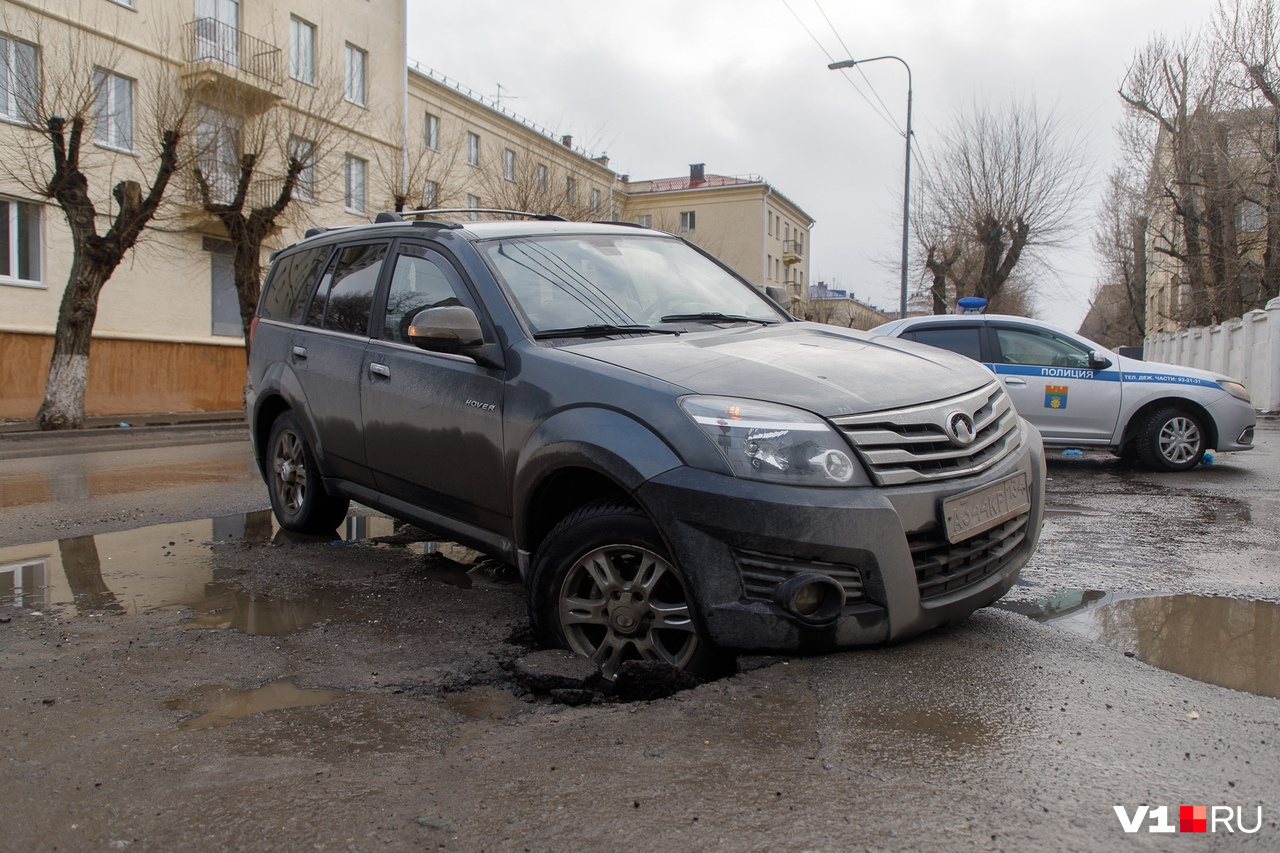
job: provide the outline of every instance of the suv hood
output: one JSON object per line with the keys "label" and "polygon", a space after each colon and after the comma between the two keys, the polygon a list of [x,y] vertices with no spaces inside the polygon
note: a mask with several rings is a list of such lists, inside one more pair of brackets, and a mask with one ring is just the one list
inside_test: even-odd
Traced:
{"label": "suv hood", "polygon": [[994,377],[983,365],[950,352],[902,340],[806,322],[764,326],[702,329],[676,336],[657,335],[585,342],[563,347],[573,353],[660,379],[699,394],[737,396],[790,405],[830,417],[906,407],[959,395],[990,383]]}

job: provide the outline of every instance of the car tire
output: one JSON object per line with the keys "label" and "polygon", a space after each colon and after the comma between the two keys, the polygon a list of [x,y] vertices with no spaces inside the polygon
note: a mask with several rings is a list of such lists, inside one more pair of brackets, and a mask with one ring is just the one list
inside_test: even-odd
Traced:
{"label": "car tire", "polygon": [[347,513],[350,501],[332,496],[325,490],[317,463],[295,413],[288,411],[281,414],[273,423],[267,445],[267,477],[270,500],[274,514],[282,527],[288,530],[306,533],[327,533],[335,530]]}
{"label": "car tire", "polygon": [[593,659],[605,680],[614,681],[626,660],[658,660],[695,675],[709,674],[718,658],[700,631],[686,580],[670,558],[668,551],[651,520],[636,507],[614,502],[597,502],[579,509],[559,522],[540,546],[533,564],[529,602],[531,622],[538,641],[546,647],[561,647]]}
{"label": "car tire", "polygon": [[1165,407],[1155,412],[1144,421],[1137,438],[1137,446],[1139,457],[1146,466],[1162,471],[1184,471],[1192,469],[1200,463],[1206,450],[1207,435],[1202,419],[1189,411],[1175,407]]}

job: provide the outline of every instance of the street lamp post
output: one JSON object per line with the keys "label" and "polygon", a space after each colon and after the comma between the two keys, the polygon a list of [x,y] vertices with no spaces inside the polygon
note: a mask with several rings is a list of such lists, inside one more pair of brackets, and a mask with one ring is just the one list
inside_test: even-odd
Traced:
{"label": "street lamp post", "polygon": [[907,317],[909,233],[909,211],[910,189],[912,94],[912,77],[910,68],[906,61],[895,55],[883,55],[864,60],[851,59],[830,63],[828,69],[837,70],[884,59],[891,59],[900,62],[907,71],[908,79],[905,143],[905,158],[902,227],[900,311],[900,318]]}

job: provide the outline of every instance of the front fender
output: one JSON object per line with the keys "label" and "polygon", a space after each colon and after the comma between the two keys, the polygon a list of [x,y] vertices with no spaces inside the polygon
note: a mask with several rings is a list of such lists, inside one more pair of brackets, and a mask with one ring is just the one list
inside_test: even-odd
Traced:
{"label": "front fender", "polygon": [[[517,459],[513,493],[515,508],[524,507],[541,482],[551,474],[571,468],[580,468],[595,472],[616,483],[628,493],[633,493],[643,482],[684,464],[668,444],[647,426],[631,417],[615,411],[596,407],[576,407],[560,411],[543,421],[530,433]],[[527,541],[527,513],[517,512],[516,533],[518,543]]]}

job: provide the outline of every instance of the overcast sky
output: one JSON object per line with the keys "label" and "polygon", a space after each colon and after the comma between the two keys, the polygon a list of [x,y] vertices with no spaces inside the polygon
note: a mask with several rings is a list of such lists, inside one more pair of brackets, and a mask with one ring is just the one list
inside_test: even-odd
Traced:
{"label": "overcast sky", "polygon": [[[1092,194],[1082,202],[1082,228],[1072,248],[1051,257],[1057,280],[1044,281],[1036,314],[1073,330],[1085,315],[1097,272],[1089,237],[1096,197],[1117,150],[1112,131],[1122,112],[1115,91],[1133,54],[1158,30],[1175,36],[1209,21],[1212,0],[874,0],[537,0],[470,0],[446,3],[409,0],[408,56],[488,96],[503,92],[503,105],[598,154],[608,153],[611,167],[635,180],[685,175],[690,163],[705,162],[708,173],[762,176],[814,218],[809,276],[855,292],[858,298],[897,312],[900,240],[906,73],[897,61],[868,64],[863,72],[899,127],[889,124],[840,73],[825,68],[830,59],[896,54],[910,63],[914,82],[913,143],[925,160],[958,107],[983,99],[998,105],[1018,96],[1055,109],[1086,136],[1094,169]],[[874,104],[875,97],[855,69],[853,77]]]}

